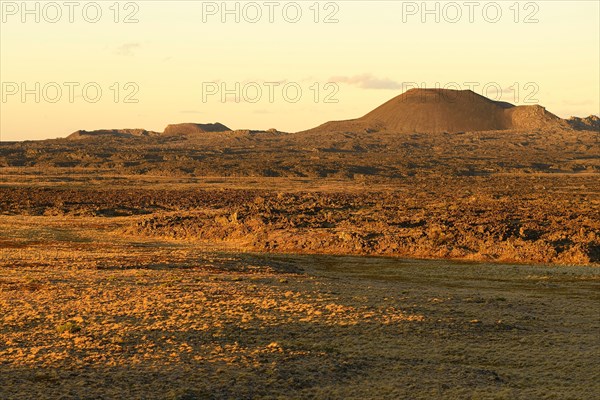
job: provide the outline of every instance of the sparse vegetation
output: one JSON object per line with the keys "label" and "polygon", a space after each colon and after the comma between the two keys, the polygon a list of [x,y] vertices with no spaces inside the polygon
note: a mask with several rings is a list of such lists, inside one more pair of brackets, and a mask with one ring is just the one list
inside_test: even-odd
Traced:
{"label": "sparse vegetation", "polygon": [[[600,256],[599,144],[597,131],[466,132],[458,134],[329,133],[231,132],[181,136],[92,135],[83,139],[0,144],[0,355],[0,398],[272,399],[277,398],[488,399],[595,398],[599,392],[597,287]],[[456,263],[448,259],[489,261],[497,264]],[[441,259],[445,261],[414,261],[398,257]],[[395,258],[356,257],[381,254]],[[498,264],[510,261],[526,265]]]}
{"label": "sparse vegetation", "polygon": [[[565,264],[596,264],[600,262],[600,222],[596,216],[600,213],[599,191],[595,176],[572,176],[567,179],[556,177],[486,177],[454,178],[435,191],[431,190],[427,180],[413,179],[391,188],[376,185],[369,192],[358,192],[351,188],[304,192],[279,193],[264,189],[201,190],[188,188],[172,189],[103,189],[90,187],[79,189],[35,188],[0,188],[0,207],[9,215],[55,216],[112,221],[111,230],[130,240],[149,238],[217,243],[241,250],[267,252],[352,254],[513,262],[535,262]],[[71,235],[71,240],[85,241]]]}
{"label": "sparse vegetation", "polygon": [[59,334],[68,333],[72,334],[81,331],[81,327],[74,322],[65,322],[67,323],[56,325],[56,330]]}
{"label": "sparse vegetation", "polygon": [[[35,224],[23,223],[9,234],[17,240],[35,233],[48,239],[59,252],[40,242],[24,252],[6,251],[0,263],[0,368],[0,398],[144,398],[148,399],[305,398],[500,398],[543,398],[550,393],[559,398],[593,398],[599,389],[598,380],[596,289],[600,276],[594,268],[571,267],[488,265],[356,257],[262,255],[217,253],[180,242],[160,241],[132,243],[71,218],[71,235],[92,238],[95,244],[52,239],[52,230],[57,228],[49,217],[35,217]],[[24,274],[30,279],[48,282],[33,292],[19,285]],[[6,236],[6,218],[0,228]]]}

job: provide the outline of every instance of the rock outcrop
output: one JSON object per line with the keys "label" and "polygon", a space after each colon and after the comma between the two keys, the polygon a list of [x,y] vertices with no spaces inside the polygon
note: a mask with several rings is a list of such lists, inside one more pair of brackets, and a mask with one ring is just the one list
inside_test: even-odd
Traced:
{"label": "rock outcrop", "polygon": [[148,131],[144,129],[108,129],[104,130],[96,130],[92,131],[80,130],[74,132],[67,137],[68,140],[79,140],[91,138],[106,137],[113,137],[128,138],[133,137],[156,136],[160,134],[158,132]]}
{"label": "rock outcrop", "polygon": [[600,131],[600,118],[595,115],[591,115],[585,118],[575,117],[570,117],[567,121],[572,128],[579,130]]}
{"label": "rock outcrop", "polygon": [[195,123],[188,123],[172,124],[167,126],[162,134],[167,136],[178,135],[189,135],[205,133],[214,132],[226,132],[232,130],[226,126],[218,122],[216,123],[201,124]]}

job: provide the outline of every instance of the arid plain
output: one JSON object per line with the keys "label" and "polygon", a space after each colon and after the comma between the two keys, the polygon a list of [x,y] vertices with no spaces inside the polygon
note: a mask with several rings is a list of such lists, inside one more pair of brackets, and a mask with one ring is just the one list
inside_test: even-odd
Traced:
{"label": "arid plain", "polygon": [[562,120],[538,106],[522,108],[481,98],[440,100],[440,92],[409,93],[356,120],[332,122],[304,132],[232,130],[221,124],[170,125],[163,133],[135,130],[78,131],[66,139],[0,143],[0,398],[137,398],[144,399],[267,398],[512,399],[529,398],[592,399],[600,393],[598,289],[600,254],[600,135],[597,117]]}

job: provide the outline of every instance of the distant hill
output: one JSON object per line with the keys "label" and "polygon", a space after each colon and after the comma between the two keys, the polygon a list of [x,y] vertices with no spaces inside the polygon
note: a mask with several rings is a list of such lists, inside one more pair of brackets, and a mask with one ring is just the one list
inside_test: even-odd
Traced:
{"label": "distant hill", "polygon": [[[319,134],[328,133],[366,133],[379,132],[402,133],[451,133],[510,130],[577,130],[600,131],[600,117],[593,115],[585,118],[573,117],[567,120],[560,118],[539,105],[518,106],[505,102],[495,101],[468,90],[430,89],[411,89],[376,108],[362,117],[355,119],[327,122],[315,128],[297,133]],[[138,129],[119,129],[90,131],[80,130],[68,136],[69,141],[89,138],[116,137],[124,138],[154,136],[186,136],[199,137],[206,133],[228,133],[237,134],[278,133],[274,128],[267,131],[255,130],[233,130],[218,122],[213,123],[181,123],[168,125],[162,133]]]}
{"label": "distant hill", "polygon": [[74,132],[67,137],[68,140],[79,140],[91,138],[108,137],[119,137],[128,138],[133,137],[152,136],[156,136],[160,134],[158,132],[148,131],[144,129],[108,129],[106,130],[96,130],[92,131],[80,130]]}
{"label": "distant hill", "polygon": [[88,131],[84,130],[79,130],[67,136],[67,140],[79,140],[93,138],[127,138],[140,137],[159,136],[192,135],[201,133],[216,132],[229,132],[231,129],[222,124],[218,123],[198,124],[200,123],[182,123],[178,124],[169,124],[162,133],[143,129],[108,129]]}
{"label": "distant hill", "polygon": [[172,124],[167,126],[162,134],[167,136],[176,135],[186,135],[202,133],[217,132],[226,132],[232,130],[226,126],[218,122],[216,123],[201,124],[197,123],[188,123]]}
{"label": "distant hill", "polygon": [[494,101],[469,90],[427,89],[412,89],[387,102],[360,118],[352,120],[328,122],[310,131],[330,131],[363,132],[388,131],[410,133],[454,133],[470,131],[485,131],[515,129],[569,128],[570,126],[566,121],[547,111],[539,105],[525,106],[516,106],[510,103]]}
{"label": "distant hill", "polygon": [[595,115],[591,115],[585,118],[571,117],[567,121],[574,129],[583,130],[593,130],[600,131],[600,118]]}

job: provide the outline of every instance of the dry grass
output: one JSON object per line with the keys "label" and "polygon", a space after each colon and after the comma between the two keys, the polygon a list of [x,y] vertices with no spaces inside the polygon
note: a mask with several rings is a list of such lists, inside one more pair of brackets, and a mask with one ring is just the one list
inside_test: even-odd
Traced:
{"label": "dry grass", "polygon": [[596,270],[582,267],[489,266],[372,258],[313,256],[266,256],[222,253],[176,241],[142,241],[131,243],[106,229],[116,222],[100,218],[14,217],[2,217],[0,228],[3,237],[0,267],[0,398],[143,398],[147,399],[264,398],[457,398],[564,398],[587,399],[599,394],[597,290],[600,278]]}

